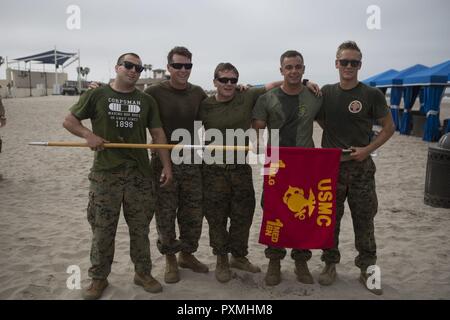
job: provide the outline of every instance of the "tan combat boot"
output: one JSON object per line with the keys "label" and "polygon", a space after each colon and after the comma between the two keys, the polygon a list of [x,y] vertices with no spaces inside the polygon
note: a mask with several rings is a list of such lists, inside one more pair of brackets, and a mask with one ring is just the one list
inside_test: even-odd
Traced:
{"label": "tan combat boot", "polygon": [[143,287],[145,291],[153,293],[157,293],[162,292],[162,287],[160,283],[150,275],[144,274],[135,273],[134,279],[134,283],[139,286]]}
{"label": "tan combat boot", "polygon": [[189,253],[181,252],[180,251],[178,258],[178,265],[183,268],[188,268],[195,272],[200,273],[206,273],[210,270],[209,269],[206,265],[202,263],[193,255]]}
{"label": "tan combat boot", "polygon": [[87,300],[95,300],[100,298],[103,292],[108,285],[109,284],[107,280],[108,279],[92,279],[90,285],[82,291],[82,297]]}
{"label": "tan combat boot", "polygon": [[305,284],[313,284],[314,280],[308,268],[307,262],[305,261],[295,261],[295,273],[297,276],[297,281],[298,281]]}
{"label": "tan combat boot", "polygon": [[179,281],[180,280],[178,266],[177,259],[175,254],[167,254],[166,257],[166,262],[164,280],[167,283],[175,283]]}
{"label": "tan combat boot", "polygon": [[257,273],[261,272],[261,269],[257,266],[253,264],[245,257],[236,257],[232,256],[231,259],[230,263],[230,267],[234,268],[253,273]]}
{"label": "tan combat boot", "polygon": [[229,264],[228,256],[227,254],[225,255],[217,255],[217,261],[216,265],[215,276],[218,281],[222,283],[225,283],[231,280],[232,276],[232,275]]}
{"label": "tan combat boot", "polygon": [[336,279],[337,274],[336,269],[336,264],[334,263],[326,263],[325,267],[324,268],[319,276],[319,281],[318,279],[319,284],[326,286],[328,286],[332,284]]}
{"label": "tan combat boot", "polygon": [[280,263],[280,259],[270,259],[267,271],[265,278],[265,284],[269,286],[273,286],[278,285],[281,281],[281,273],[280,269],[281,269]]}
{"label": "tan combat boot", "polygon": [[361,271],[361,273],[359,279],[359,280],[364,287],[372,293],[376,295],[381,295],[383,294],[383,290],[380,286],[380,288],[376,288],[368,285],[368,278],[371,276],[366,272]]}

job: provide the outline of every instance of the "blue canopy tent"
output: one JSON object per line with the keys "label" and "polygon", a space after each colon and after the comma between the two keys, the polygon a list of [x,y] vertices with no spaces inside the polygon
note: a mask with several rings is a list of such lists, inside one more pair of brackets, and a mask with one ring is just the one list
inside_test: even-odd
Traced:
{"label": "blue canopy tent", "polygon": [[424,106],[424,111],[426,114],[426,120],[423,138],[426,141],[437,141],[440,135],[439,130],[440,123],[439,122],[439,108],[446,86],[450,85],[450,60],[434,66],[428,69],[416,72],[405,77],[403,81],[404,86],[424,86],[424,92],[423,96]]}
{"label": "blue canopy tent", "polygon": [[[396,128],[398,128],[398,107],[400,103],[401,99],[401,95],[402,93],[401,89],[391,89],[390,103],[391,107],[391,111],[392,115]],[[377,87],[382,91],[386,92],[387,88],[392,86],[392,81],[399,73],[398,71],[394,72],[387,73],[373,81],[374,83],[373,85]]]}
{"label": "blue canopy tent", "polygon": [[391,95],[390,100],[392,117],[397,130],[400,130],[400,124],[399,107],[401,100],[403,92],[403,79],[406,75],[414,73],[428,68],[420,64],[417,64],[400,71],[396,74],[391,74],[393,75],[383,77],[375,81],[375,86],[380,88],[384,88],[391,87]]}
{"label": "blue canopy tent", "polygon": [[[364,83],[367,85],[371,86],[375,86],[377,81],[384,78],[394,76],[399,73],[398,72],[398,71],[394,69],[390,69],[388,70],[383,72],[368,78],[362,81]],[[379,88],[384,92],[382,93],[386,93],[386,89],[388,88]]]}
{"label": "blue canopy tent", "polygon": [[423,114],[425,114],[424,103],[424,88],[422,87],[420,87],[419,97],[420,105],[420,112]]}
{"label": "blue canopy tent", "polygon": [[[404,111],[401,119],[399,119],[399,130],[401,134],[409,134],[411,129],[410,122],[411,124],[411,110],[418,95],[420,91],[420,87],[416,86],[412,87],[404,87],[403,89]],[[417,64],[399,72],[399,73],[392,81],[393,85],[402,85],[405,77],[411,74],[428,69],[429,68],[421,64]]]}
{"label": "blue canopy tent", "polygon": [[424,90],[419,86],[413,86],[409,87],[404,87],[403,95],[404,103],[404,111],[400,123],[400,134],[409,135],[411,131],[411,110],[418,96],[419,96],[420,106],[420,112],[423,113],[423,96]]}

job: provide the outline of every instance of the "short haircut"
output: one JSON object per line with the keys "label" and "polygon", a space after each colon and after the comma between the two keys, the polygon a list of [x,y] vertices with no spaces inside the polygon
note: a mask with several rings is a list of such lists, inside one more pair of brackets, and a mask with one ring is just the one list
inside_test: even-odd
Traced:
{"label": "short haircut", "polygon": [[192,53],[185,47],[180,46],[176,46],[169,52],[167,58],[168,64],[172,63],[173,61],[173,56],[176,54],[183,56],[189,59],[190,60],[192,60]]}
{"label": "short haircut", "polygon": [[139,56],[140,55],[138,55],[134,53],[130,52],[128,53],[123,54],[118,58],[117,63],[117,65],[121,65],[119,64],[123,63],[125,56],[130,55],[141,60]]}
{"label": "short haircut", "polygon": [[214,79],[217,79],[219,75],[218,74],[219,72],[226,71],[233,71],[237,76],[239,79],[239,73],[236,67],[230,63],[219,63],[216,68],[214,72]]}
{"label": "short haircut", "polygon": [[336,58],[339,58],[340,55],[343,50],[354,50],[360,53],[360,58],[362,58],[362,54],[360,49],[356,43],[355,41],[346,41],[339,45],[339,46],[336,53]]}
{"label": "short haircut", "polygon": [[280,64],[281,66],[285,58],[297,57],[298,55],[302,60],[303,63],[304,61],[303,57],[301,53],[295,50],[288,50],[281,55],[280,60]]}

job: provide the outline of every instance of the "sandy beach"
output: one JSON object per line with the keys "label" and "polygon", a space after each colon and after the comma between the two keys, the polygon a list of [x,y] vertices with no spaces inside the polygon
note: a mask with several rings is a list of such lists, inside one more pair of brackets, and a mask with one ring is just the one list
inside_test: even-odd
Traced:
{"label": "sandy beach", "polygon": [[[282,261],[282,283],[275,287],[266,287],[263,276],[269,262],[264,255],[264,246],[258,243],[262,211],[257,204],[249,242],[249,259],[263,269],[263,273],[253,274],[235,270],[236,277],[226,284],[219,284],[214,278],[215,259],[209,246],[208,226],[205,220],[197,257],[211,267],[209,274],[198,274],[186,269],[180,271],[181,281],[175,284],[165,284],[163,280],[165,260],[156,247],[157,232],[153,218],[150,234],[153,274],[163,285],[163,293],[151,295],[132,283],[134,270],[129,255],[129,240],[128,229],[121,215],[117,232],[115,257],[109,279],[110,283],[102,299],[257,299],[450,299],[450,209],[428,207],[423,201],[428,148],[431,144],[413,136],[401,136],[396,132],[393,138],[380,150],[374,160],[377,166],[376,178],[379,202],[379,210],[375,220],[378,258],[384,295],[376,296],[364,289],[358,281],[359,271],[353,262],[356,255],[351,219],[347,208],[342,222],[340,244],[342,259],[337,267],[338,279],[331,287],[321,287],[316,280],[322,268],[319,250],[314,250],[309,265],[316,283],[312,285],[305,285],[296,281],[293,261],[289,255]],[[0,187],[0,299],[81,299],[80,290],[67,288],[66,282],[69,276],[67,270],[70,265],[80,266],[82,286],[86,285],[91,237],[90,227],[86,219],[86,209],[88,197],[88,174],[94,154],[87,148],[56,148],[27,146],[30,141],[79,140],[62,128],[62,122],[69,108],[79,97],[48,96],[50,97],[3,99],[8,118],[6,127],[0,129],[4,147],[0,156],[0,172],[3,176]],[[262,183],[259,167],[254,166],[254,183],[259,205]],[[321,130],[316,126],[314,140],[320,145]],[[450,117],[450,107],[447,103],[442,111]]]}

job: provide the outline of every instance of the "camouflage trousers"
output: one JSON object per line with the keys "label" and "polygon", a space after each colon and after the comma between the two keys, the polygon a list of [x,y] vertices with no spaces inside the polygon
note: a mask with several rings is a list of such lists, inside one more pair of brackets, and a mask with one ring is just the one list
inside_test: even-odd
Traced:
{"label": "camouflage trousers", "polygon": [[[157,242],[157,246],[161,254],[174,254],[180,251],[188,253],[194,253],[198,248],[198,244],[201,234],[203,220],[202,203],[202,180],[201,165],[189,164],[172,165],[173,177],[173,181],[171,185],[161,188],[159,180],[162,170],[162,163],[158,157],[152,156],[151,162],[156,188],[157,199],[156,200],[156,223],[159,237]],[[175,227],[177,220],[179,231],[179,240],[177,240]]]}
{"label": "camouflage trousers", "polygon": [[[265,250],[265,254],[266,258],[273,259],[283,259],[286,255],[287,252],[285,248],[273,247],[268,246]],[[291,258],[294,260],[303,261],[307,261],[311,259],[312,255],[311,251],[307,249],[292,249],[291,252]]]}
{"label": "camouflage trousers", "polygon": [[[287,253],[286,249],[285,248],[268,246],[265,250],[265,254],[266,258],[271,259],[284,259]],[[291,252],[291,258],[296,261],[306,261],[310,260],[312,256],[312,252],[310,250],[306,249],[292,249]],[[261,207],[264,208],[264,195],[262,192],[261,203]]]}
{"label": "camouflage trousers", "polygon": [[[249,233],[253,218],[255,206],[255,195],[252,178],[252,168],[248,165],[203,165],[203,179],[204,211],[209,227],[210,244],[213,249],[213,254],[218,255],[223,255],[229,253],[236,257],[245,257],[248,253],[248,245]],[[228,218],[230,221],[230,225],[227,231]]]}
{"label": "camouflage trousers", "polygon": [[344,213],[344,203],[346,199],[350,208],[355,238],[355,247],[359,254],[355,259],[355,265],[365,271],[367,267],[376,263],[376,245],[374,231],[374,218],[377,212],[378,206],[375,184],[375,174],[376,168],[371,156],[362,162],[351,161],[341,162],[337,187],[336,206],[335,247],[331,249],[324,250],[321,259],[327,263],[340,263],[340,253],[338,248],[339,242],[340,225],[342,217]]}
{"label": "camouflage trousers", "polygon": [[112,172],[90,172],[89,177],[90,182],[89,201],[87,212],[87,218],[93,233],[92,243],[90,256],[91,264],[89,271],[89,276],[94,279],[106,279],[110,273],[115,251],[115,238],[121,207],[123,207],[124,217],[129,228],[130,242],[130,253],[131,259],[135,266],[135,271],[144,274],[150,274],[152,265],[150,256],[149,233],[149,225],[153,216],[154,204],[151,179],[142,175],[136,168],[125,168]]}

